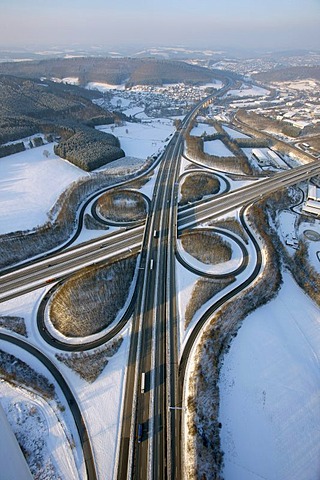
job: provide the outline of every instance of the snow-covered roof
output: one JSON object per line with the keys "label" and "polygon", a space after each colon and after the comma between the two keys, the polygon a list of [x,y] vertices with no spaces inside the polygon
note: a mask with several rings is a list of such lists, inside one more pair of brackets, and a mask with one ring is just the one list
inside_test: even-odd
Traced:
{"label": "snow-covered roof", "polygon": [[309,184],[308,189],[308,199],[313,200],[320,201],[320,189],[318,188],[314,185],[313,184]]}
{"label": "snow-covered roof", "polygon": [[309,200],[304,204],[303,209],[304,211],[318,215],[320,215],[320,203],[316,201],[310,200]]}
{"label": "snow-covered roof", "polygon": [[0,402],[0,454],[1,478],[5,478],[7,480],[15,480],[19,479],[28,480],[32,480],[33,478],[16,438],[7,419],[6,415]]}

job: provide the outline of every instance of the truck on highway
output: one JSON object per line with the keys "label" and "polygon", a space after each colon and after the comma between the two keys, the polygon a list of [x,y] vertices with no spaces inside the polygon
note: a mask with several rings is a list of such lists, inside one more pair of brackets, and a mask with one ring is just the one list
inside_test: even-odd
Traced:
{"label": "truck on highway", "polygon": [[143,430],[143,426],[144,425],[140,424],[138,426],[138,443],[141,443],[142,439]]}
{"label": "truck on highway", "polygon": [[144,393],[145,391],[145,373],[144,371],[141,375],[141,393]]}
{"label": "truck on highway", "polygon": [[154,261],[152,258],[150,261],[150,270],[153,270],[154,262]]}

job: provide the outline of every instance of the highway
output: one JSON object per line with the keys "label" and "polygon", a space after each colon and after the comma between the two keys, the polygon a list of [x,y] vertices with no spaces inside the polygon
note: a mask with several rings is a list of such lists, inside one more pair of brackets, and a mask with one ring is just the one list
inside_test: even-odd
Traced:
{"label": "highway", "polygon": [[[171,286],[168,282],[168,278],[172,278],[171,268],[174,249],[172,248],[173,230],[167,226],[173,225],[172,204],[174,198],[175,176],[178,170],[174,161],[180,156],[183,145],[181,134],[176,134],[167,150],[162,162],[156,183],[150,214],[147,224],[141,263],[145,268],[145,276],[141,293],[137,306],[137,315],[133,321],[136,328],[133,337],[139,336],[139,340],[131,345],[130,357],[136,358],[136,373],[132,367],[130,360],[131,375],[127,374],[126,401],[128,412],[124,411],[120,451],[118,478],[126,478],[131,475],[135,478],[167,478],[167,469],[171,464],[167,459],[167,441],[168,431],[172,431],[170,417],[168,422],[168,416],[172,376],[169,367],[167,345],[172,339],[169,335],[171,318],[168,303],[172,297]],[[143,426],[142,441],[138,444],[137,439],[138,424]],[[141,392],[141,381],[142,373],[146,375],[146,392]],[[134,413],[130,416],[133,404],[135,408]],[[125,419],[132,419],[130,426]],[[128,395],[133,396],[129,400]]]}
{"label": "highway", "polygon": [[[229,80],[221,90],[195,106],[183,121],[181,130],[175,133],[162,156],[146,223],[129,229],[122,228],[115,232],[53,254],[36,262],[10,271],[1,275],[0,298],[1,302],[48,284],[52,285],[87,266],[96,265],[116,258],[120,259],[140,252],[139,279],[130,310],[133,317],[129,358],[126,373],[126,381],[118,453],[114,476],[119,479],[179,480],[181,469],[181,418],[182,398],[185,367],[195,340],[202,326],[214,309],[218,308],[218,304],[211,308],[196,326],[190,337],[179,361],[175,269],[176,239],[179,231],[192,227],[258,200],[262,197],[284,187],[297,183],[320,173],[320,166],[318,161],[279,173],[233,191],[228,191],[207,201],[186,206],[178,211],[177,199],[180,161],[184,148],[184,132],[203,104],[226,92],[233,83]],[[259,260],[251,277],[221,300],[221,304],[254,279],[260,269]],[[256,248],[258,260],[260,253],[257,243],[244,224],[246,230]],[[43,315],[40,311],[38,319],[39,330],[43,329]],[[43,337],[49,343],[55,341],[44,332]],[[110,335],[98,341],[95,347],[109,339]],[[55,347],[68,350],[68,347],[55,343]],[[96,478],[91,464],[90,478]],[[94,347],[90,343],[82,349]],[[114,331],[119,332],[123,322]],[[78,349],[77,344],[69,349]],[[142,389],[143,376],[145,385]]]}
{"label": "highway", "polygon": [[[181,468],[180,438],[181,434],[180,416],[176,407],[182,408],[175,404],[180,395],[178,376],[177,314],[175,283],[175,245],[177,233],[177,184],[180,167],[180,161],[184,146],[183,133],[201,106],[207,100],[196,105],[183,121],[181,131],[176,133],[170,142],[162,158],[147,222],[142,249],[141,265],[145,267],[145,275],[136,306],[136,313],[133,320],[133,330],[126,381],[126,392],[121,433],[118,466],[116,474],[119,479],[135,478],[144,479],[179,479]],[[229,89],[229,83],[222,89],[211,96],[209,100]],[[141,383],[142,373],[146,379],[146,389],[141,392]]]}
{"label": "highway", "polygon": [[[0,276],[1,281],[0,290],[0,303],[9,299],[58,280],[85,267],[116,257],[121,258],[140,251],[144,235],[145,225],[127,229],[121,229],[117,232],[109,234],[68,249],[61,253],[53,254],[31,265],[16,269]],[[196,205],[189,205],[180,210],[178,214],[178,231],[190,228],[240,207],[253,202],[281,188],[292,185],[316,175],[320,174],[320,166],[318,161],[286,171],[278,173],[273,176],[224,194]],[[167,209],[172,205],[167,202],[173,202],[171,216],[175,217],[177,207],[169,195],[163,208]],[[166,155],[170,153],[170,143]]]}
{"label": "highway", "polygon": [[294,168],[294,169],[278,173],[271,177],[227,193],[192,207],[187,208],[180,212],[178,216],[178,224],[179,230],[193,227],[198,224],[222,215],[235,209],[258,200],[262,197],[285,187],[296,184],[320,173],[320,165],[318,161],[314,162]]}
{"label": "highway", "polygon": [[121,231],[100,237],[66,250],[61,253],[57,253],[47,257],[43,260],[38,261],[31,265],[16,269],[0,276],[1,283],[0,290],[0,302],[5,301],[17,295],[21,295],[45,285],[56,281],[80,270],[85,267],[97,264],[108,259],[117,257],[124,258],[124,257],[140,251],[144,230],[144,225],[127,230],[123,229]]}

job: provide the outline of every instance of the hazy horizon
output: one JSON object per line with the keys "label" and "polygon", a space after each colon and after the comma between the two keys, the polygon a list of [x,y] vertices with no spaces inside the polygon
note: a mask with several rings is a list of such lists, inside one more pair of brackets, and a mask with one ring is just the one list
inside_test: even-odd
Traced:
{"label": "hazy horizon", "polygon": [[227,0],[223,3],[215,5],[211,0],[194,1],[163,0],[159,2],[151,1],[147,4],[142,0],[120,0],[115,3],[101,0],[84,1],[58,0],[54,2],[47,0],[1,0],[0,43],[1,48],[29,47],[34,44],[50,46],[59,45],[81,45],[89,47],[98,44],[106,47],[114,45],[149,46],[162,44],[167,46],[181,44],[198,48],[218,48],[261,49],[283,50],[292,49],[319,49],[320,41],[320,0],[273,0],[259,4],[253,0],[245,0],[240,3],[236,0]]}

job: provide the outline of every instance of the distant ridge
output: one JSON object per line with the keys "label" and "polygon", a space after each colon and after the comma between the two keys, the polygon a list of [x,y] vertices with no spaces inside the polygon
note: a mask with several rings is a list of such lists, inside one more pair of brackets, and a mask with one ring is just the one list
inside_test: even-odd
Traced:
{"label": "distant ridge", "polygon": [[74,77],[79,79],[79,84],[83,86],[90,82],[102,82],[115,85],[124,84],[131,86],[139,84],[160,85],[166,83],[173,83],[184,82],[188,84],[199,84],[210,83],[215,78],[221,78],[222,72],[218,70],[211,70],[204,67],[189,64],[184,62],[149,58],[112,58],[90,57],[78,57],[67,59],[52,59],[37,61],[9,62],[0,64],[0,74],[20,76],[31,78],[38,78],[45,77],[49,79],[54,78],[59,78]]}
{"label": "distant ridge", "polygon": [[294,67],[291,67],[271,70],[267,72],[263,72],[252,75],[254,79],[264,82],[268,82],[289,81],[310,79],[319,80],[320,82],[320,66],[298,66]]}

